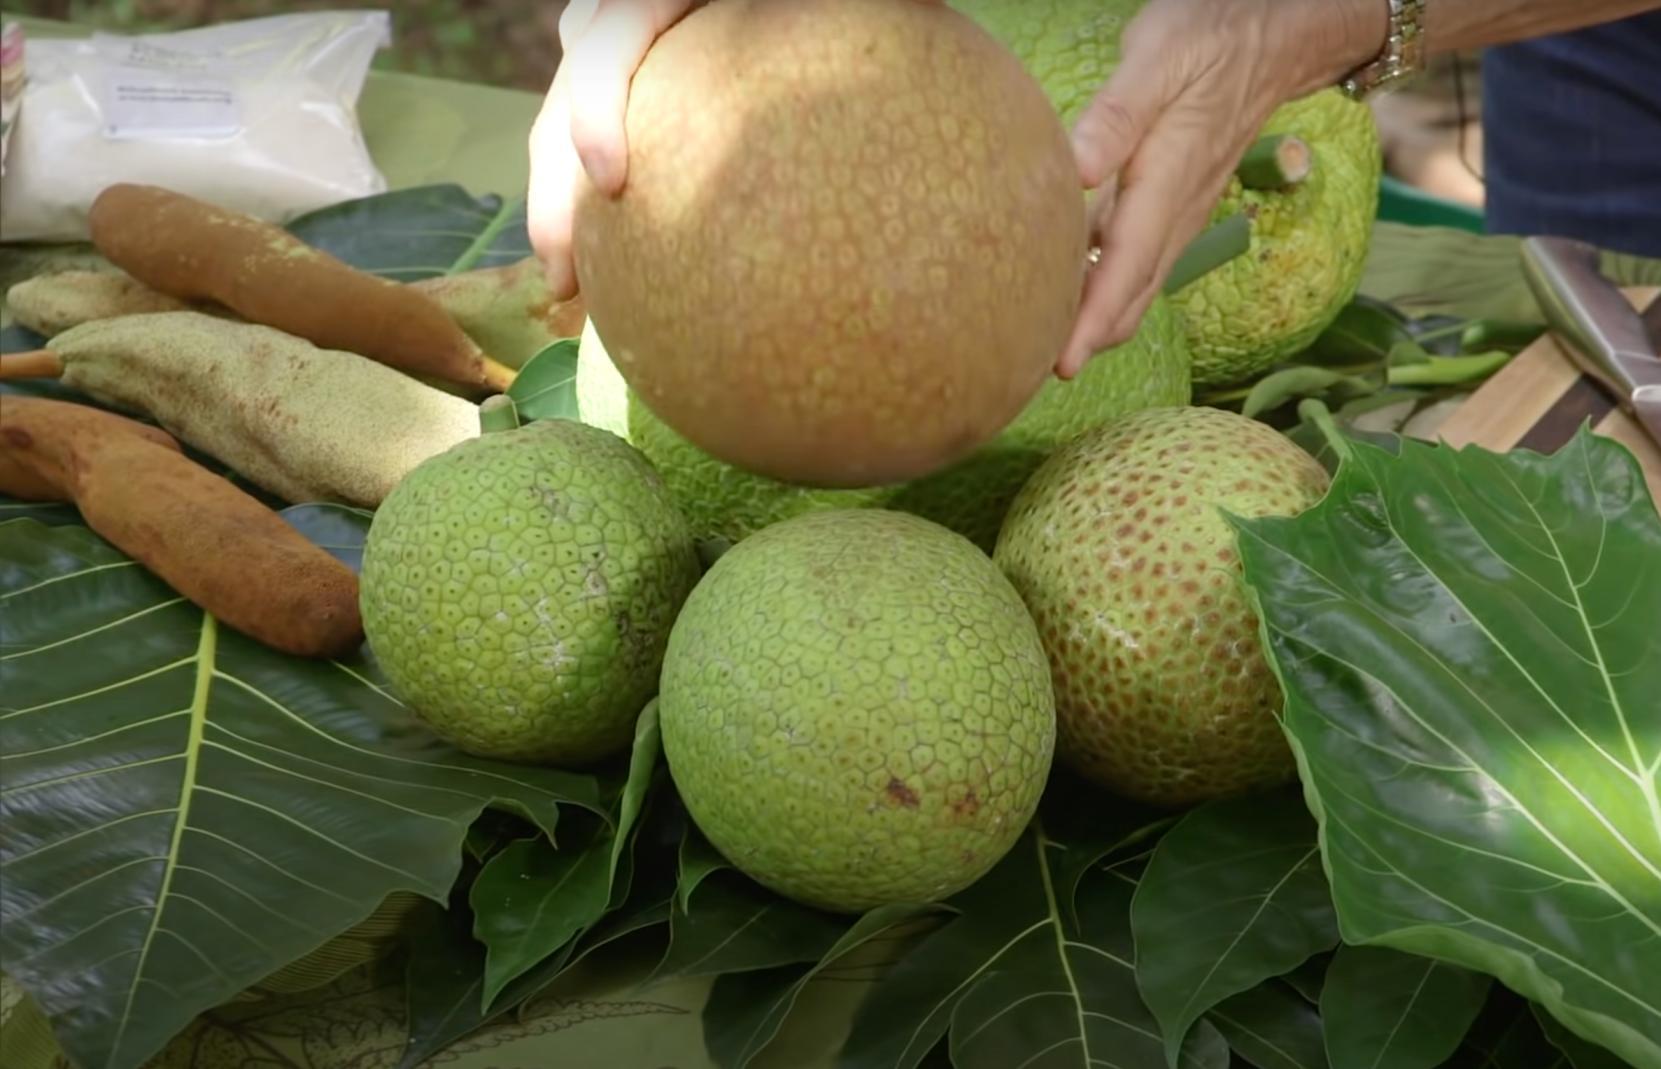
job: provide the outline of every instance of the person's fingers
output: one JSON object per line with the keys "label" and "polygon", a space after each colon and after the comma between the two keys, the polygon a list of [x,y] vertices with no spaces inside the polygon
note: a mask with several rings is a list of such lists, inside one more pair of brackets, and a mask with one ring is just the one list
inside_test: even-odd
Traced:
{"label": "person's fingers", "polygon": [[570,136],[568,97],[569,71],[562,63],[529,134],[529,175],[526,200],[527,226],[533,250],[541,263],[552,295],[556,300],[569,300],[577,290],[572,247],[572,216],[576,186],[581,166]]}
{"label": "person's fingers", "polygon": [[1099,263],[1090,271],[1073,332],[1056,366],[1061,378],[1073,378],[1093,355],[1128,340],[1180,252],[1204,224],[1205,212],[1195,210],[1215,200],[1213,165],[1195,169],[1195,161],[1209,158],[1209,126],[1189,116],[1177,121],[1168,121],[1152,131],[1120,173],[1120,187],[1102,228]]}
{"label": "person's fingers", "polygon": [[558,21],[558,34],[562,51],[568,53],[592,20],[600,0],[570,0],[562,12]]}
{"label": "person's fingers", "polygon": [[1131,48],[1131,34],[1127,30],[1123,61],[1081,112],[1072,129],[1073,148],[1084,188],[1093,189],[1118,172],[1137,150],[1138,145],[1168,106],[1177,98],[1185,81],[1179,68],[1182,64],[1173,50],[1146,44]]}
{"label": "person's fingers", "polygon": [[627,173],[627,146],[625,122],[630,80],[656,38],[694,6],[694,0],[601,0],[565,56],[570,65],[570,135],[585,170],[599,189],[611,196],[621,191]]}

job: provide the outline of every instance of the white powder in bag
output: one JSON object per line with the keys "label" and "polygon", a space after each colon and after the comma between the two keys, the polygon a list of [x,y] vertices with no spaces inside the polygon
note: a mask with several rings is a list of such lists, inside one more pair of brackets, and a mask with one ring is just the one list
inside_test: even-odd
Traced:
{"label": "white powder in bag", "polygon": [[171,33],[124,36],[98,33],[87,39],[31,39],[28,44],[28,73],[0,186],[0,241],[86,241],[88,209],[100,190],[119,181],[155,184],[279,224],[307,211],[386,190],[386,182],[367,151],[355,106],[375,52],[390,42],[390,17],[385,11],[347,10],[272,16]]}

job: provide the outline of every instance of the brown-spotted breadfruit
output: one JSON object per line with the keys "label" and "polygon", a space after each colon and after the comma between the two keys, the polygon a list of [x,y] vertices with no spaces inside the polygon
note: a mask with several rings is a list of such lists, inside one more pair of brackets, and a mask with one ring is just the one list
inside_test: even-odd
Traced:
{"label": "brown-spotted breadfruit", "polygon": [[988,441],[1014,419],[1051,374],[1073,325],[1086,267],[1087,223],[1080,180],[1066,131],[1042,90],[1007,47],[949,5],[921,0],[717,0],[695,10],[656,40],[633,78],[626,115],[627,185],[613,198],[582,179],[574,216],[575,262],[586,308],[628,383],[665,423],[712,455],[745,470],[787,482],[826,487],[873,486],[929,475]]}
{"label": "brown-spotted breadfruit", "polygon": [[1223,511],[1242,517],[1295,514],[1315,503],[1329,486],[1327,472],[1293,441],[1259,421],[1208,406],[1148,409],[1102,425],[1054,453],[1015,498],[993,556],[1020,593],[1039,626],[1051,663],[1057,699],[1057,759],[1120,795],[1160,806],[1186,806],[1283,782],[1295,774],[1295,762],[1279,725],[1282,693],[1261,648],[1257,620],[1242,585],[1234,532]]}

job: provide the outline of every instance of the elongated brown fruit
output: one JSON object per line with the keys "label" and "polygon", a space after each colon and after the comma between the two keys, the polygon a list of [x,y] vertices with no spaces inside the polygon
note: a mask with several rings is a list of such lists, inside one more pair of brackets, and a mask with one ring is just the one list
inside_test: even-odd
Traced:
{"label": "elongated brown fruit", "polygon": [[77,506],[87,526],[221,622],[274,649],[304,657],[341,657],[363,643],[356,574],[351,569],[305,538],[274,511],[148,431],[139,432],[121,424],[132,422],[71,401],[7,396],[0,411],[0,489],[45,490]]}
{"label": "elongated brown fruit", "polygon": [[150,288],[183,301],[214,301],[250,322],[277,328],[327,348],[357,353],[407,372],[484,390],[506,390],[515,373],[487,355],[435,301],[422,292],[361,270],[309,245],[277,225],[154,185],[119,183],[105,188],[90,207],[89,226],[92,242],[107,259]]}

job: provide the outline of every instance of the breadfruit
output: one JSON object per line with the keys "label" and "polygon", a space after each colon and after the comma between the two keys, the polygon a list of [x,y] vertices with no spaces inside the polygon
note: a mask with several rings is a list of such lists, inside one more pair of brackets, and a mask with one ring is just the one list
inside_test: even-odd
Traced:
{"label": "breadfruit", "polygon": [[1018,590],[1040,629],[1053,671],[1058,721],[1057,760],[1122,796],[1156,805],[1184,806],[1280,783],[1295,775],[1294,761],[1279,724],[1282,693],[1261,649],[1255,613],[1242,590],[1235,536],[1223,516],[1294,515],[1318,501],[1328,485],[1327,471],[1289,439],[1259,421],[1207,406],[1144,410],[1100,426],[1052,455],[1017,496],[998,540],[993,558]]}
{"label": "breadfruit", "polygon": [[638,713],[653,695],[671,624],[701,570],[690,531],[646,458],[612,434],[571,421],[552,420],[484,433],[420,464],[393,489],[372,519],[363,555],[360,600],[369,647],[398,696],[439,735],[466,752],[491,758],[567,766],[589,764],[629,746]]}
{"label": "breadfruit", "polygon": [[1090,362],[1074,380],[1049,379],[1018,417],[991,441],[938,472],[905,483],[874,487],[829,489],[805,487],[746,472],[709,455],[668,426],[627,387],[590,321],[584,329],[575,380],[581,418],[620,435],[642,450],[662,474],[671,493],[701,540],[736,542],[767,525],[799,514],[831,508],[882,507],[913,513],[938,522],[990,552],[1009,502],[1043,459],[1064,442],[1100,421],[1143,408],[1185,404],[1190,398],[1188,347],[1176,314],[1162,298],[1150,308],[1136,336]]}
{"label": "breadfruit", "polygon": [[1036,810],[1053,757],[1055,720],[1048,664],[1035,627],[1020,599],[988,557],[962,538],[923,518],[887,510],[855,509],[811,513],[767,527],[719,557],[693,592],[673,628],[664,665],[658,706],[665,763],[693,822],[732,865],[777,893],[832,912],[857,912],[887,903],[941,900],[977,880],[1012,848]]}
{"label": "breadfruit", "polygon": [[[1212,223],[1241,212],[1251,220],[1250,250],[1178,291],[1172,298],[1182,315],[1194,358],[1193,380],[1198,391],[1247,381],[1311,344],[1358,291],[1376,215],[1382,174],[1382,147],[1371,109],[1333,87],[1284,104],[1271,114],[1260,134],[1296,134],[1313,149],[1313,169],[1306,181],[1283,189],[1251,190],[1233,177],[1212,212]],[[1120,63],[1120,35],[1146,0],[1033,0],[1017,4],[999,0],[950,0],[1013,50],[1043,87],[1069,129]]]}
{"label": "breadfruit", "polygon": [[711,455],[744,470],[786,482],[821,487],[859,487],[900,482],[935,472],[988,441],[1014,419],[1053,371],[1075,320],[1086,264],[1087,218],[1069,138],[1045,95],[1008,49],[948,5],[908,0],[718,0],[695,10],[656,40],[632,80],[625,125],[629,149],[625,188],[613,198],[582,180],[574,215],[575,264],[586,307],[624,378],[663,422]]}

